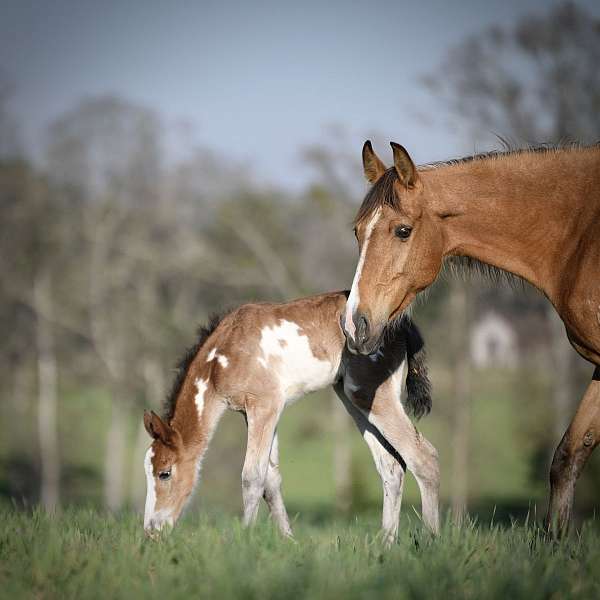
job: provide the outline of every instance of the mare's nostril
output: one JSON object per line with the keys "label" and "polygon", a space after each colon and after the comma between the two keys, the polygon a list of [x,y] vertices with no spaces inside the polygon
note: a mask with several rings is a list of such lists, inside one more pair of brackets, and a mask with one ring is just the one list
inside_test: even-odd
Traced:
{"label": "mare's nostril", "polygon": [[356,333],[357,341],[363,345],[368,338],[369,334],[369,326],[367,318],[363,315],[361,315],[358,320],[356,329]]}

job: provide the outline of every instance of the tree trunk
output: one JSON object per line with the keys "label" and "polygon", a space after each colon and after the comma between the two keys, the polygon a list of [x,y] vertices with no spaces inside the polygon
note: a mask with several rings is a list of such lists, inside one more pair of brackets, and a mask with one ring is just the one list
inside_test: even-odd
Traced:
{"label": "tree trunk", "polygon": [[470,395],[471,391],[469,341],[469,298],[467,286],[464,281],[453,281],[450,296],[450,320],[452,343],[454,354],[453,374],[454,412],[452,439],[452,479],[451,500],[453,517],[457,523],[461,523],[467,510],[468,494],[469,445],[470,429]]}
{"label": "tree trunk", "polygon": [[338,398],[335,394],[331,394],[331,407],[334,445],[333,452],[334,489],[336,509],[343,513],[349,512],[352,502],[352,458],[351,447],[349,441],[349,422],[347,414]]}
{"label": "tree trunk", "polygon": [[41,469],[40,502],[47,512],[55,512],[59,506],[60,482],[60,469],[57,426],[57,391],[58,381],[53,328],[51,319],[53,306],[52,301],[52,280],[49,272],[45,271],[37,276],[34,282],[34,303],[37,313],[36,332],[37,354],[38,388],[38,431]]}
{"label": "tree trunk", "polygon": [[574,411],[573,400],[571,393],[571,375],[573,350],[567,338],[564,325],[553,306],[547,305],[547,316],[550,328],[551,342],[551,351],[553,368],[552,373],[552,399],[554,415],[553,424],[554,439],[556,443],[561,440]]}
{"label": "tree trunk", "polygon": [[118,393],[114,385],[111,394],[111,417],[106,439],[105,466],[105,503],[110,510],[117,511],[123,507],[124,497],[124,462],[126,446],[126,416],[123,403],[118,401]]}

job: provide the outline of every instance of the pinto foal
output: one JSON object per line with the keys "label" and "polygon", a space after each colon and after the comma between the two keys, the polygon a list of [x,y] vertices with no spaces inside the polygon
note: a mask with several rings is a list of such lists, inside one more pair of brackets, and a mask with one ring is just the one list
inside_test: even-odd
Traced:
{"label": "pinto foal", "polygon": [[438,529],[438,504],[439,470],[436,450],[417,430],[409,419],[400,398],[405,362],[408,363],[406,408],[418,418],[430,410],[431,402],[421,336],[410,320],[405,319],[389,329],[384,343],[376,355],[364,356],[349,353],[345,348],[345,337],[339,321],[346,305],[347,292],[335,292],[298,300],[284,304],[250,304],[242,306],[201,330],[199,340],[183,360],[169,400],[164,420],[151,411],[144,414],[144,424],[153,441],[145,457],[147,484],[144,527],[148,533],[176,522],[197,481],[201,463],[219,419],[227,408],[243,413],[248,427],[247,451],[242,472],[243,522],[247,526],[256,520],[260,498],[264,497],[274,521],[285,536],[293,535],[281,492],[276,428],[285,405],[307,393],[332,385],[367,442],[382,481],[384,494],[382,526],[385,542],[390,543],[396,539],[401,501],[404,471],[406,467],[414,474],[420,488],[424,523],[435,533]]}

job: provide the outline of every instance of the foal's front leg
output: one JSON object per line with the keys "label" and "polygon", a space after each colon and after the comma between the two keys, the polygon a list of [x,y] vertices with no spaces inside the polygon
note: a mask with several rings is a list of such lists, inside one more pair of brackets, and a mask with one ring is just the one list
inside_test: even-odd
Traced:
{"label": "foal's front leg", "polygon": [[435,448],[415,427],[404,410],[397,391],[401,388],[401,373],[396,372],[377,388],[374,397],[366,399],[356,394],[348,394],[355,406],[360,409],[371,424],[383,435],[386,440],[402,458],[417,481],[421,496],[423,521],[433,533],[439,533],[439,487],[440,479],[438,454]]}
{"label": "foal's front leg", "polygon": [[269,457],[271,452],[277,424],[283,407],[281,402],[277,401],[270,402],[262,401],[259,406],[255,400],[247,406],[246,415],[248,426],[248,437],[246,454],[242,474],[243,520],[243,524],[247,526],[255,522],[261,497],[265,492],[265,486],[269,465]]}
{"label": "foal's front leg", "polygon": [[383,491],[382,531],[385,545],[389,546],[396,542],[397,538],[402,498],[405,470],[406,466],[402,459],[375,428],[370,424],[364,414],[353,404],[344,391],[342,380],[333,387],[336,393],[353,419],[370,450],[377,470],[381,478]]}

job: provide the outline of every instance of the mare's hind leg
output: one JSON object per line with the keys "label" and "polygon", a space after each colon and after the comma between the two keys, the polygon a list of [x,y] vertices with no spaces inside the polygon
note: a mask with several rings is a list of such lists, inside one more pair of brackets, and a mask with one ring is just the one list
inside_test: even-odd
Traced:
{"label": "mare's hind leg", "polygon": [[555,452],[550,473],[550,483],[551,487],[548,511],[545,522],[547,529],[555,535],[566,533],[571,515],[575,486],[577,480],[590,455],[600,441],[600,367],[597,367],[592,380],[572,421]]}
{"label": "mare's hind leg", "polygon": [[377,388],[373,394],[361,395],[360,390],[352,391],[346,390],[353,403],[363,412],[370,423],[374,425],[405,462],[408,469],[413,473],[420,489],[422,505],[422,516],[425,523],[434,534],[439,532],[439,464],[437,450],[414,426],[405,411],[400,400],[400,391],[402,383],[401,369],[394,373]]}
{"label": "mare's hind leg", "polygon": [[269,465],[269,460],[276,428],[282,409],[282,404],[277,398],[272,401],[264,398],[259,401],[254,399],[247,401],[246,414],[248,429],[248,437],[246,454],[242,474],[243,521],[245,527],[255,522],[258,510],[259,502],[265,491],[265,486]]}
{"label": "mare's hind leg", "polygon": [[281,491],[281,484],[282,480],[279,468],[279,460],[278,437],[275,432],[269,458],[263,496],[269,508],[271,515],[281,532],[286,537],[293,537],[287,512],[284,503]]}
{"label": "mare's hind leg", "polygon": [[334,387],[336,393],[353,419],[370,450],[377,470],[381,478],[383,490],[382,531],[385,545],[392,545],[397,539],[398,528],[402,497],[405,468],[404,461],[369,422],[364,415],[352,402],[345,393],[342,382],[338,382]]}

